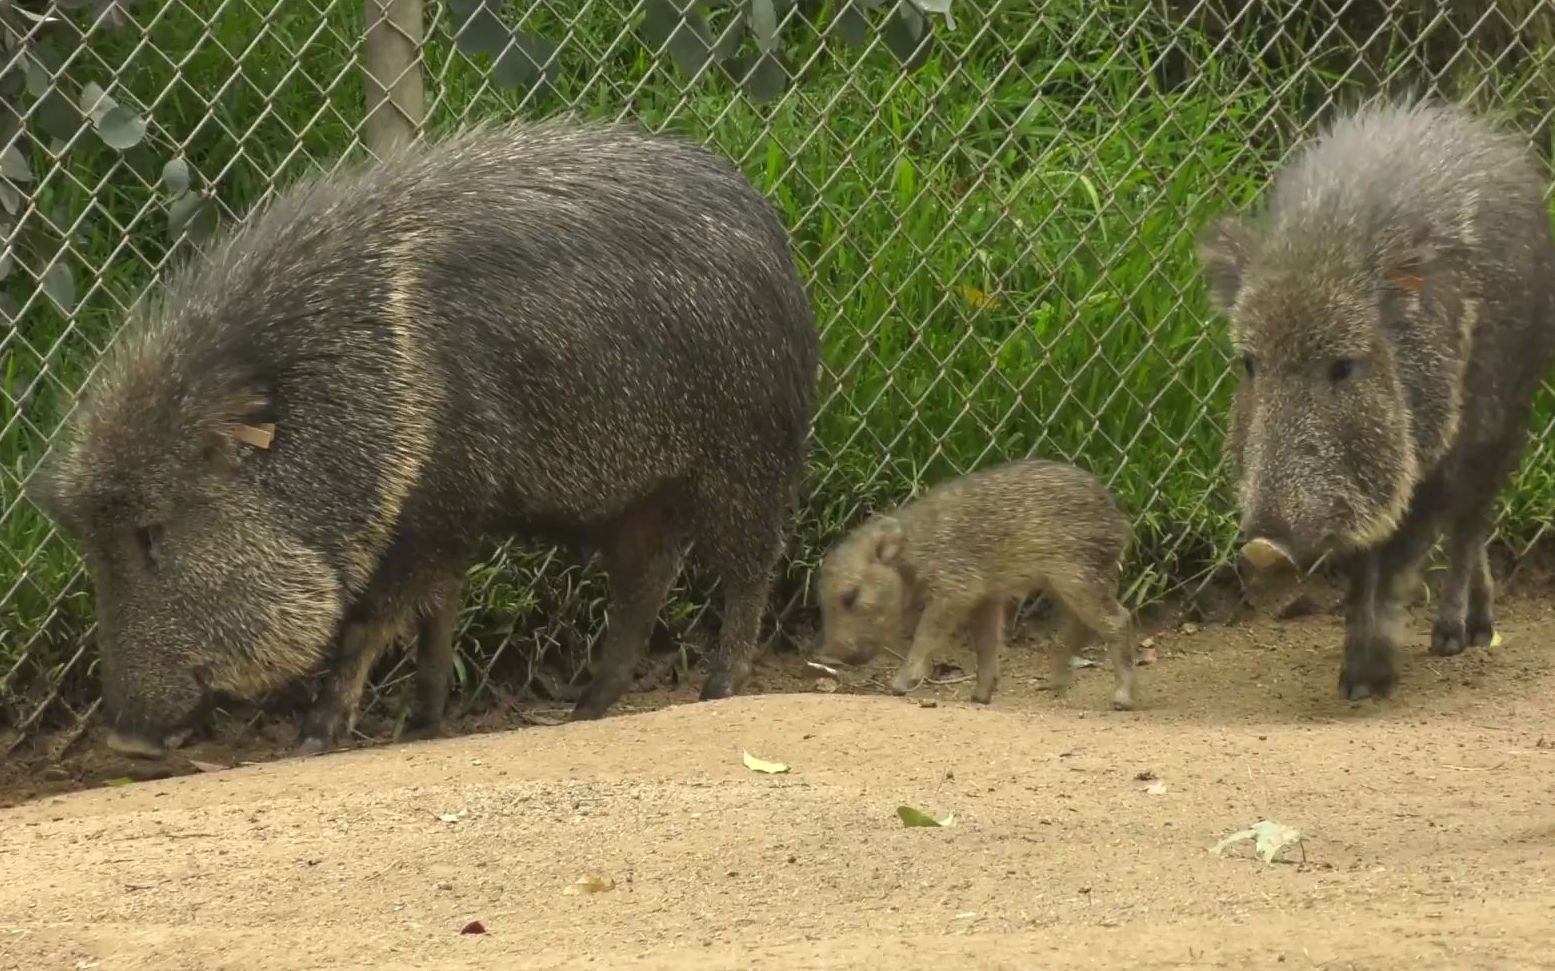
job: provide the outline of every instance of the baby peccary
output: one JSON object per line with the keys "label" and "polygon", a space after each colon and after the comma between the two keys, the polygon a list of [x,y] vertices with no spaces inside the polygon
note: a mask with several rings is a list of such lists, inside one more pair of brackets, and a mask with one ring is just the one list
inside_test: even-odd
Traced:
{"label": "baby peccary", "polygon": [[1202,255],[1213,298],[1230,320],[1231,342],[1241,360],[1227,446],[1239,475],[1239,501],[1249,563],[1307,568],[1325,551],[1346,563],[1350,579],[1339,689],[1351,700],[1391,691],[1408,590],[1419,563],[1444,529],[1449,564],[1431,642],[1433,654],[1450,655],[1493,638],[1492,586],[1485,549],[1497,494],[1524,447],[1533,397],[1555,351],[1555,246],[1543,194],[1545,180],[1524,145],[1452,106],[1371,104],[1341,119],[1277,173],[1260,223],[1226,217],[1202,235]]}
{"label": "baby peccary", "polygon": [[217,694],[250,698],[322,669],[324,687],[303,724],[300,752],[320,752],[354,719],[368,670],[401,630],[417,633],[417,688],[408,737],[434,735],[444,712],[462,577],[482,541],[517,534],[601,551],[613,598],[595,673],[572,717],[597,718],[623,693],[688,547],[719,574],[724,596],[720,646],[701,697],[726,698],[745,681],[804,455],[818,366],[818,335],[782,222],[737,170],[699,147],[617,126],[550,123],[477,129],[292,187],[172,278],[160,296],[136,311],[73,416],[71,438],[28,485],[32,497],[82,544],[95,581],[109,745],[131,754],[158,755]]}
{"label": "baby peccary", "polygon": [[877,515],[854,530],[829,552],[821,568],[820,595],[823,627],[819,656],[850,665],[867,662],[883,649],[908,652],[890,685],[896,694],[905,694],[923,680],[931,651],[944,647],[957,630],[968,624],[978,664],[973,702],[989,704],[997,681],[1006,609],[1012,600],[1042,592],[1064,616],[1065,627],[1053,666],[1053,690],[1061,693],[1068,685],[1071,656],[1097,636],[1108,644],[1115,677],[1114,708],[1132,708],[1134,666],[1130,616],[1117,597],[1123,555],[1130,539],[1130,526],[1106,489],[1091,475],[1069,464],[1025,459],[992,467],[938,485],[890,515]]}

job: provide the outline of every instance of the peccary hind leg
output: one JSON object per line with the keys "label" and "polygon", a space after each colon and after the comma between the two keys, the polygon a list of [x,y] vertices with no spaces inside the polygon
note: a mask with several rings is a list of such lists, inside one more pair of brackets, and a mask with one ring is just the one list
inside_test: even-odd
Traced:
{"label": "peccary hind leg", "polygon": [[679,535],[666,527],[666,521],[656,510],[637,512],[624,517],[605,548],[604,561],[610,584],[611,599],[607,624],[593,676],[570,715],[572,721],[599,719],[630,686],[633,669],[645,652],[652,627],[681,566],[686,545]]}
{"label": "peccary hind leg", "polygon": [[1439,656],[1457,655],[1470,647],[1488,645],[1494,636],[1493,585],[1489,570],[1486,546],[1491,527],[1493,496],[1487,501],[1480,498],[1468,512],[1460,513],[1449,528],[1446,546],[1448,569],[1443,585],[1440,608],[1432,630],[1431,652]]}
{"label": "peccary hind leg", "polygon": [[999,650],[1002,644],[1008,601],[996,597],[984,601],[975,608],[971,622],[971,636],[978,663],[976,682],[971,698],[973,703],[986,705],[991,703],[992,695],[997,685],[999,672]]}
{"label": "peccary hind leg", "polygon": [[437,586],[431,602],[424,606],[417,622],[417,643],[414,705],[401,738],[408,741],[433,738],[439,734],[448,698],[454,651],[453,640],[459,612],[462,582],[456,577]]}
{"label": "peccary hind leg", "polygon": [[[1103,640],[1107,645],[1114,673],[1113,707],[1124,711],[1134,706],[1134,659],[1129,614],[1110,591],[1116,584],[1116,580],[1103,577],[1079,577],[1054,581],[1051,594],[1060,601],[1071,618],[1068,633],[1071,638],[1079,638],[1078,627]],[[1084,641],[1070,640],[1068,653],[1073,654]],[[1066,686],[1068,671],[1068,656],[1062,659]],[[1055,690],[1062,690],[1056,683]]]}
{"label": "peccary hind leg", "polygon": [[750,674],[775,567],[784,543],[784,521],[792,501],[790,488],[773,484],[776,478],[764,484],[728,483],[700,497],[695,539],[718,574],[724,591],[722,621],[718,649],[699,697],[703,701],[729,698],[739,692]]}

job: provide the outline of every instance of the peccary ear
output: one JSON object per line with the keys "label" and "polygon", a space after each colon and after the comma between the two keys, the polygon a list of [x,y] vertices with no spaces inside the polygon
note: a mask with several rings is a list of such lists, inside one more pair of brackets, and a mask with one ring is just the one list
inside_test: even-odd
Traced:
{"label": "peccary ear", "polygon": [[901,551],[902,528],[899,521],[893,517],[881,517],[875,522],[873,541],[875,545],[874,550],[875,559],[881,563],[889,565],[895,562]]}
{"label": "peccary ear", "polygon": [[1432,241],[1429,226],[1422,226],[1413,231],[1400,245],[1396,246],[1383,261],[1382,276],[1388,285],[1405,293],[1417,293],[1423,288],[1425,281],[1438,254]]}
{"label": "peccary ear", "polygon": [[1235,216],[1225,216],[1215,221],[1200,231],[1196,238],[1200,260],[1203,265],[1212,300],[1221,312],[1226,312],[1234,304],[1242,283],[1243,272],[1252,243],[1252,232],[1242,220]]}
{"label": "peccary ear", "polygon": [[222,467],[230,467],[243,449],[266,451],[272,447],[275,434],[274,399],[268,388],[255,380],[234,382],[219,398],[208,413],[212,416],[207,426],[202,455],[207,461]]}

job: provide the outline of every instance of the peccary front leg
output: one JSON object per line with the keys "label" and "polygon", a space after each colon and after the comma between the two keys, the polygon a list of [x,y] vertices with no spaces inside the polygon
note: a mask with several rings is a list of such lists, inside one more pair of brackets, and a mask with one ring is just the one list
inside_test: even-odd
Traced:
{"label": "peccary front leg", "polygon": [[987,705],[991,703],[991,698],[997,684],[999,672],[999,650],[1002,644],[1008,601],[1001,598],[991,598],[984,601],[975,608],[971,622],[971,637],[978,662],[976,684],[970,700],[974,703]]}
{"label": "peccary front leg", "polygon": [[434,738],[439,734],[448,698],[454,651],[454,633],[458,620],[462,582],[456,577],[437,585],[430,603],[423,607],[417,622],[416,674],[414,704],[401,738],[408,741]]}
{"label": "peccary front leg", "polygon": [[1443,585],[1441,604],[1432,631],[1431,653],[1440,656],[1453,656],[1470,647],[1488,645],[1494,636],[1493,589],[1486,548],[1490,528],[1489,509],[1475,509],[1472,513],[1460,516],[1450,528],[1447,544],[1448,571]]}
{"label": "peccary front leg", "polygon": [[335,745],[338,729],[343,724],[347,735],[354,729],[366,679],[373,665],[392,643],[397,627],[389,617],[373,617],[368,619],[348,618],[341,633],[338,658],[333,670],[325,677],[319,694],[302,723],[299,742],[293,754],[304,757],[324,753]]}
{"label": "peccary front leg", "polygon": [[1434,526],[1431,517],[1418,502],[1392,537],[1379,548],[1355,555],[1350,564],[1350,588],[1347,595],[1344,651],[1339,676],[1340,691],[1352,702],[1371,696],[1386,697],[1397,682],[1396,656],[1403,637],[1408,584],[1435,537]]}
{"label": "peccary front leg", "polygon": [[895,695],[904,695],[919,685],[928,673],[928,658],[935,649],[945,646],[964,618],[965,612],[943,597],[931,597],[925,607],[914,632],[908,655],[892,679],[889,687]]}
{"label": "peccary front leg", "polygon": [[686,544],[676,534],[659,532],[660,521],[648,516],[624,523],[604,551],[604,561],[610,584],[611,598],[606,628],[592,677],[569,717],[573,722],[601,718],[613,703],[630,687],[633,669],[645,652],[652,627],[680,569]]}

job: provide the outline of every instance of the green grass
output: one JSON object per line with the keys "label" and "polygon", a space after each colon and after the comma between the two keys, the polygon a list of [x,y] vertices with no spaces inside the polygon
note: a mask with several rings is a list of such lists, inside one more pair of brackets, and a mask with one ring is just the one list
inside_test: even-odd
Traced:
{"label": "green grass", "polygon": [[[1246,62],[1217,61],[1191,31],[1137,18],[1139,3],[994,3],[983,20],[966,14],[920,71],[906,78],[884,49],[867,56],[796,32],[788,51],[806,69],[797,90],[775,108],[756,105],[714,80],[681,94],[685,80],[631,42],[609,47],[620,27],[619,4],[596,4],[570,27],[540,19],[526,26],[564,41],[558,96],[535,102],[495,89],[439,35],[430,46],[427,78],[438,130],[465,116],[548,114],[570,104],[583,116],[629,115],[713,143],[777,203],[789,225],[823,332],[827,366],[809,473],[786,576],[790,592],[803,586],[826,545],[867,511],[898,501],[918,486],[1007,457],[1035,454],[1072,460],[1104,477],[1136,520],[1130,579],[1136,602],[1153,598],[1223,562],[1235,527],[1219,452],[1228,383],[1221,326],[1210,315],[1191,242],[1193,230],[1223,208],[1248,201],[1290,139],[1278,121],[1296,96]],[[344,42],[359,32],[360,4],[336,4],[322,24],[309,5],[260,0],[203,24],[182,5],[167,5],[148,26],[149,46],[130,32],[93,47],[117,72],[122,99],[152,107],[163,149],[140,160],[139,176],[105,148],[71,153],[69,170],[98,194],[47,181],[41,207],[94,212],[77,240],[83,301],[72,332],[52,309],[34,310],[19,325],[28,346],[7,345],[0,375],[12,397],[31,385],[44,357],[54,381],[36,386],[23,425],[8,411],[0,422],[0,513],[14,505],[16,488],[77,383],[167,248],[159,208],[124,230],[157,193],[147,186],[173,144],[184,144],[193,169],[216,178],[222,206],[242,214],[274,179],[283,182],[343,151],[360,110],[360,84]],[[599,577],[526,550],[471,571],[461,673],[580,647],[604,616]],[[88,590],[67,585],[78,561],[29,506],[20,503],[0,520],[0,592],[0,678],[23,649],[51,664],[71,653],[91,620]],[[1506,503],[1505,539],[1523,544],[1549,522],[1554,488],[1543,453],[1530,454]],[[1149,81],[1149,66],[1169,42],[1200,66],[1189,82],[1166,92]],[[678,631],[702,601],[703,577],[691,576],[663,617]],[[30,286],[15,273],[0,289],[19,302]],[[1548,395],[1539,403],[1538,428],[1553,416]],[[156,50],[181,53],[180,74]],[[89,291],[86,267],[106,267]],[[304,76],[336,80],[324,92]]]}

